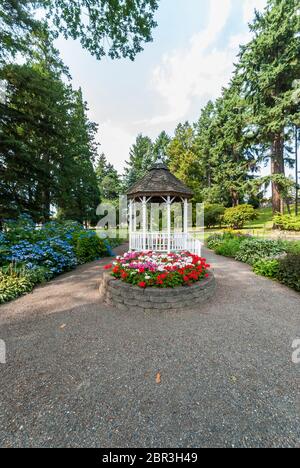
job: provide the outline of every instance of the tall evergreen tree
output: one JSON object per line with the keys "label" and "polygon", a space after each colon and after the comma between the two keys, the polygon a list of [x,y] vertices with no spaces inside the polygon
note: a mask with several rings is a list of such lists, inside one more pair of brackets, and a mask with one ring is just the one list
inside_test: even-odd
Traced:
{"label": "tall evergreen tree", "polygon": [[36,64],[34,65],[24,64],[26,65],[10,65],[1,69],[1,78],[5,79],[7,83],[6,101],[1,103],[0,128],[1,216],[8,216],[15,215],[22,211],[28,211],[40,220],[49,220],[51,203],[57,188],[58,171],[62,164],[62,157],[67,139],[68,106],[65,85],[57,76]]}
{"label": "tall evergreen tree", "polygon": [[170,169],[175,175],[189,186],[194,192],[196,201],[200,200],[201,182],[203,175],[199,162],[196,145],[195,144],[195,129],[188,121],[184,124],[179,124],[175,131],[175,135],[168,147],[169,165]]}
{"label": "tall evergreen tree", "polygon": [[95,141],[95,137],[97,130],[97,125],[89,120],[87,116],[88,109],[86,103],[84,102],[81,89],[76,92],[72,92],[73,99],[69,120],[67,146],[64,156],[63,163],[60,168],[59,189],[55,202],[59,209],[60,216],[65,218],[74,219],[87,224],[96,220],[96,208],[100,202],[100,192],[98,187],[96,174],[94,168],[97,152],[97,144]]}
{"label": "tall evergreen tree", "polygon": [[137,138],[135,143],[130,150],[129,156],[129,160],[126,164],[124,176],[124,184],[125,188],[128,188],[144,175],[154,161],[153,154],[153,146],[152,142],[150,138],[141,134]]}
{"label": "tall evergreen tree", "polygon": [[106,157],[103,152],[98,159],[95,170],[97,179],[97,181],[101,196],[102,199],[111,200],[117,200],[122,190],[120,189],[122,188],[121,179],[117,171],[112,164],[108,163]]}
{"label": "tall evergreen tree", "polygon": [[168,150],[171,139],[169,135],[164,131],[162,131],[159,135],[155,141],[153,145],[153,156],[154,160],[156,160],[160,157],[162,157],[163,158],[165,163],[168,164]]}
{"label": "tall evergreen tree", "polygon": [[300,75],[300,40],[298,34],[300,29],[299,0],[269,0],[266,8],[263,13],[256,12],[255,18],[250,28],[255,37],[246,46],[241,49],[239,71],[243,79],[244,85],[243,90],[252,108],[254,118],[253,122],[258,128],[260,141],[268,144],[271,148],[270,152],[272,183],[272,203],[274,212],[279,212],[283,210],[278,179],[278,175],[284,176],[285,171],[284,146],[286,137],[285,132],[286,128],[299,110],[295,105],[293,83]]}

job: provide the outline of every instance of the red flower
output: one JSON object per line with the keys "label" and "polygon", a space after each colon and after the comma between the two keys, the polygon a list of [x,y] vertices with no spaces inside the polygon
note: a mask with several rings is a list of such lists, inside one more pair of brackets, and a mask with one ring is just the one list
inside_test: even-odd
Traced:
{"label": "red flower", "polygon": [[145,268],[144,267],[140,267],[139,269],[139,273],[144,273],[145,272]]}
{"label": "red flower", "polygon": [[107,264],[109,265],[104,266],[104,270],[110,270],[111,269],[113,265],[111,264]]}
{"label": "red flower", "polygon": [[188,276],[186,276],[183,278],[185,282],[189,282],[189,280],[190,280]]}
{"label": "red flower", "polygon": [[128,273],[124,271],[122,271],[121,275],[122,279],[126,279],[128,277]]}
{"label": "red flower", "polygon": [[208,272],[205,276],[207,279],[209,276]]}
{"label": "red flower", "polygon": [[113,274],[114,272],[115,274],[119,272],[119,265],[116,265],[113,270]]}
{"label": "red flower", "polygon": [[146,282],[141,282],[137,285],[141,288],[146,288]]}

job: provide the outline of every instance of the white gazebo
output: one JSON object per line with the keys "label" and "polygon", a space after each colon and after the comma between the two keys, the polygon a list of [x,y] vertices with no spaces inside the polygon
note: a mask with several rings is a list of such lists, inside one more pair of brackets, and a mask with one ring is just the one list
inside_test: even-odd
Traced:
{"label": "white gazebo", "polygon": [[166,165],[159,161],[153,165],[142,179],[137,182],[128,190],[127,194],[129,201],[129,246],[130,250],[138,251],[177,252],[186,250],[201,256],[201,242],[189,235],[189,200],[193,197],[193,192],[170,172]]}

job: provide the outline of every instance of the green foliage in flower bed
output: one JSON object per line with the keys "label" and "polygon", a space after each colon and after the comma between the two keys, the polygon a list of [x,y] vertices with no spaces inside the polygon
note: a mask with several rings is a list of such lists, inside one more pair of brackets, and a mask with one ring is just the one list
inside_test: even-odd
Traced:
{"label": "green foliage in flower bed", "polygon": [[279,260],[275,259],[260,259],[262,260],[257,260],[253,265],[253,271],[258,275],[270,278],[272,279],[276,279],[278,275],[279,267]]}
{"label": "green foliage in flower bed", "polygon": [[[17,220],[5,222],[5,231],[0,233],[0,266],[2,287],[2,302],[12,299],[25,292],[32,289],[34,285],[39,284],[52,278],[57,275],[74,268],[78,265],[98,259],[113,254],[109,239],[100,239],[94,230],[84,230],[80,224],[75,222],[48,222],[40,228],[36,228],[35,224],[29,216],[23,215]],[[7,295],[3,291],[7,287]],[[119,242],[116,239],[115,244]]]}
{"label": "green foliage in flower bed", "polygon": [[234,258],[239,261],[250,264],[256,274],[277,280],[286,285],[300,292],[300,241],[291,242],[278,240],[266,240],[253,237],[245,236],[231,232],[224,232],[224,233],[211,236],[207,241],[207,246],[215,251],[217,254]]}
{"label": "green foliage in flower bed", "polygon": [[253,220],[257,218],[257,214],[255,210],[252,205],[245,204],[241,205],[235,207],[226,209],[224,214],[223,219],[224,224],[234,229],[240,229],[244,226],[247,221]]}
{"label": "green foliage in flower bed", "polygon": [[300,293],[300,255],[289,254],[284,258],[279,261],[279,268],[277,278],[280,282],[294,289]]}
{"label": "green foliage in flower bed", "polygon": [[300,231],[300,216],[290,215],[276,215],[273,219],[274,224],[278,227],[278,229],[289,231]]}
{"label": "green foliage in flower bed", "polygon": [[224,241],[224,236],[221,234],[214,234],[210,236],[209,236],[206,242],[207,247],[212,250],[216,250]]}
{"label": "green foliage in flower bed", "polygon": [[278,240],[269,240],[253,238],[246,238],[242,243],[238,251],[235,256],[236,260],[252,265],[258,260],[268,258],[273,258],[285,253],[286,249],[286,243],[282,241]]}
{"label": "green foliage in flower bed", "polygon": [[32,283],[28,277],[21,277],[17,274],[9,275],[0,272],[0,304],[7,302],[14,299],[23,294],[27,293],[31,291],[33,287]]}
{"label": "green foliage in flower bed", "polygon": [[286,243],[286,252],[289,253],[297,255],[300,255],[300,241],[290,241]]}
{"label": "green foliage in flower bed", "polygon": [[216,247],[215,252],[219,255],[220,255],[228,257],[235,257],[240,250],[241,243],[243,243],[245,239],[242,237],[233,237],[227,239]]}

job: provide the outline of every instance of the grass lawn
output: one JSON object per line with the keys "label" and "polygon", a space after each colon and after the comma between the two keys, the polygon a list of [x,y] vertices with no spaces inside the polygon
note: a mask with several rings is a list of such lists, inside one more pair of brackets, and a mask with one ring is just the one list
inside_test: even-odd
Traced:
{"label": "grass lawn", "polygon": [[[273,215],[272,208],[262,208],[257,210],[258,218],[254,220],[247,223],[244,228],[240,230],[241,232],[255,236],[259,237],[268,238],[273,238],[296,239],[296,240],[300,239],[300,233],[298,232],[273,230],[273,220],[272,222]],[[215,233],[222,232],[223,228],[215,228],[211,229],[205,229],[204,238],[207,239],[211,235]],[[293,213],[294,208],[292,205],[291,209]]]}

